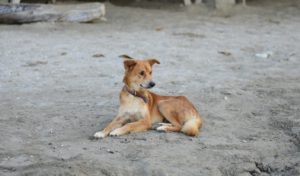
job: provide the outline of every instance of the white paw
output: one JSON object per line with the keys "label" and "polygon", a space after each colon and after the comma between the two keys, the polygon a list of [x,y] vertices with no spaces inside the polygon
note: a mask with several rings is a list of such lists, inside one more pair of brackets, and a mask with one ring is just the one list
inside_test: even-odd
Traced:
{"label": "white paw", "polygon": [[103,138],[107,136],[101,131],[100,132],[96,132],[94,135],[95,138]]}
{"label": "white paw", "polygon": [[167,129],[169,125],[162,125],[164,126],[160,126],[155,129],[158,131],[167,131]]}
{"label": "white paw", "polygon": [[118,136],[122,135],[122,131],[121,128],[118,128],[114,130],[108,135],[113,136]]}
{"label": "white paw", "polygon": [[172,126],[172,124],[170,123],[158,123],[158,125],[163,126]]}

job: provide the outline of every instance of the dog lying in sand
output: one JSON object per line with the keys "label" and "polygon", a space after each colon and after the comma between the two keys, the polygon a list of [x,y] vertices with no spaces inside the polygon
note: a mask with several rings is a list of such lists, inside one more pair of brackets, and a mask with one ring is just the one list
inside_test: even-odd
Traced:
{"label": "dog lying in sand", "polygon": [[[152,66],[155,64],[160,64],[159,60],[153,59],[136,60],[126,55],[123,55],[124,61],[125,75],[123,80],[124,84],[120,94],[120,105],[118,113],[111,123],[106,126],[103,130],[95,133],[94,138],[103,138],[109,135],[112,136],[118,136],[130,133],[145,131],[151,129],[153,124],[160,123],[156,130],[167,132],[181,132],[192,137],[198,135],[199,131],[203,123],[202,119],[193,104],[184,96],[163,96],[150,92],[149,89],[155,86],[155,84],[152,80]],[[169,122],[167,123],[161,123],[163,122]]]}

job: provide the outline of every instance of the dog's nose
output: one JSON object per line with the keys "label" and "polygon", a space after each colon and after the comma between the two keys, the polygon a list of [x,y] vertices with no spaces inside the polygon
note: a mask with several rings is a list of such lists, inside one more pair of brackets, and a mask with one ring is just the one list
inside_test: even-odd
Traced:
{"label": "dog's nose", "polygon": [[155,83],[151,81],[149,84],[150,87],[154,87],[155,85]]}

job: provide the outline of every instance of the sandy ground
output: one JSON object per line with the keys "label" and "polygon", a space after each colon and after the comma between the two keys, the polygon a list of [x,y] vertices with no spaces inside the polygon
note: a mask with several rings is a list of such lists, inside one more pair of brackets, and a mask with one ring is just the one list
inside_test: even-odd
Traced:
{"label": "sandy ground", "polygon": [[[0,25],[0,175],[93,175],[97,176],[142,175],[173,176],[189,175],[214,176],[260,176],[277,175],[295,176],[300,175],[300,3],[295,1],[279,1],[271,5],[267,2],[262,4],[251,3],[247,9],[236,7],[234,12],[224,17],[218,13],[206,11],[201,7],[149,9],[126,7],[117,7],[107,4],[107,22],[100,22],[92,24],[60,24]],[[194,138],[178,133],[161,133],[154,131],[117,137],[109,137],[102,140],[93,140],[89,137],[95,132],[103,128],[117,113],[119,92],[122,86],[123,67],[122,60],[117,56],[125,53],[137,58],[154,57],[162,62],[154,67],[154,79],[158,85],[152,90],[157,93],[171,95],[187,95],[204,117],[205,123],[200,135]],[[267,58],[254,55],[269,53]]]}

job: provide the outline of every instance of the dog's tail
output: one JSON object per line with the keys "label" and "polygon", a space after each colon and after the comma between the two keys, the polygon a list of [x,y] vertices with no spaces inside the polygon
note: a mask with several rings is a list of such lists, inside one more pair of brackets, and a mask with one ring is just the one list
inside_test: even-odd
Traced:
{"label": "dog's tail", "polygon": [[199,132],[199,128],[203,127],[202,126],[202,119],[199,117],[195,117],[193,118],[192,118],[185,122],[183,126],[182,127],[181,132],[182,132],[189,136],[197,136]]}

